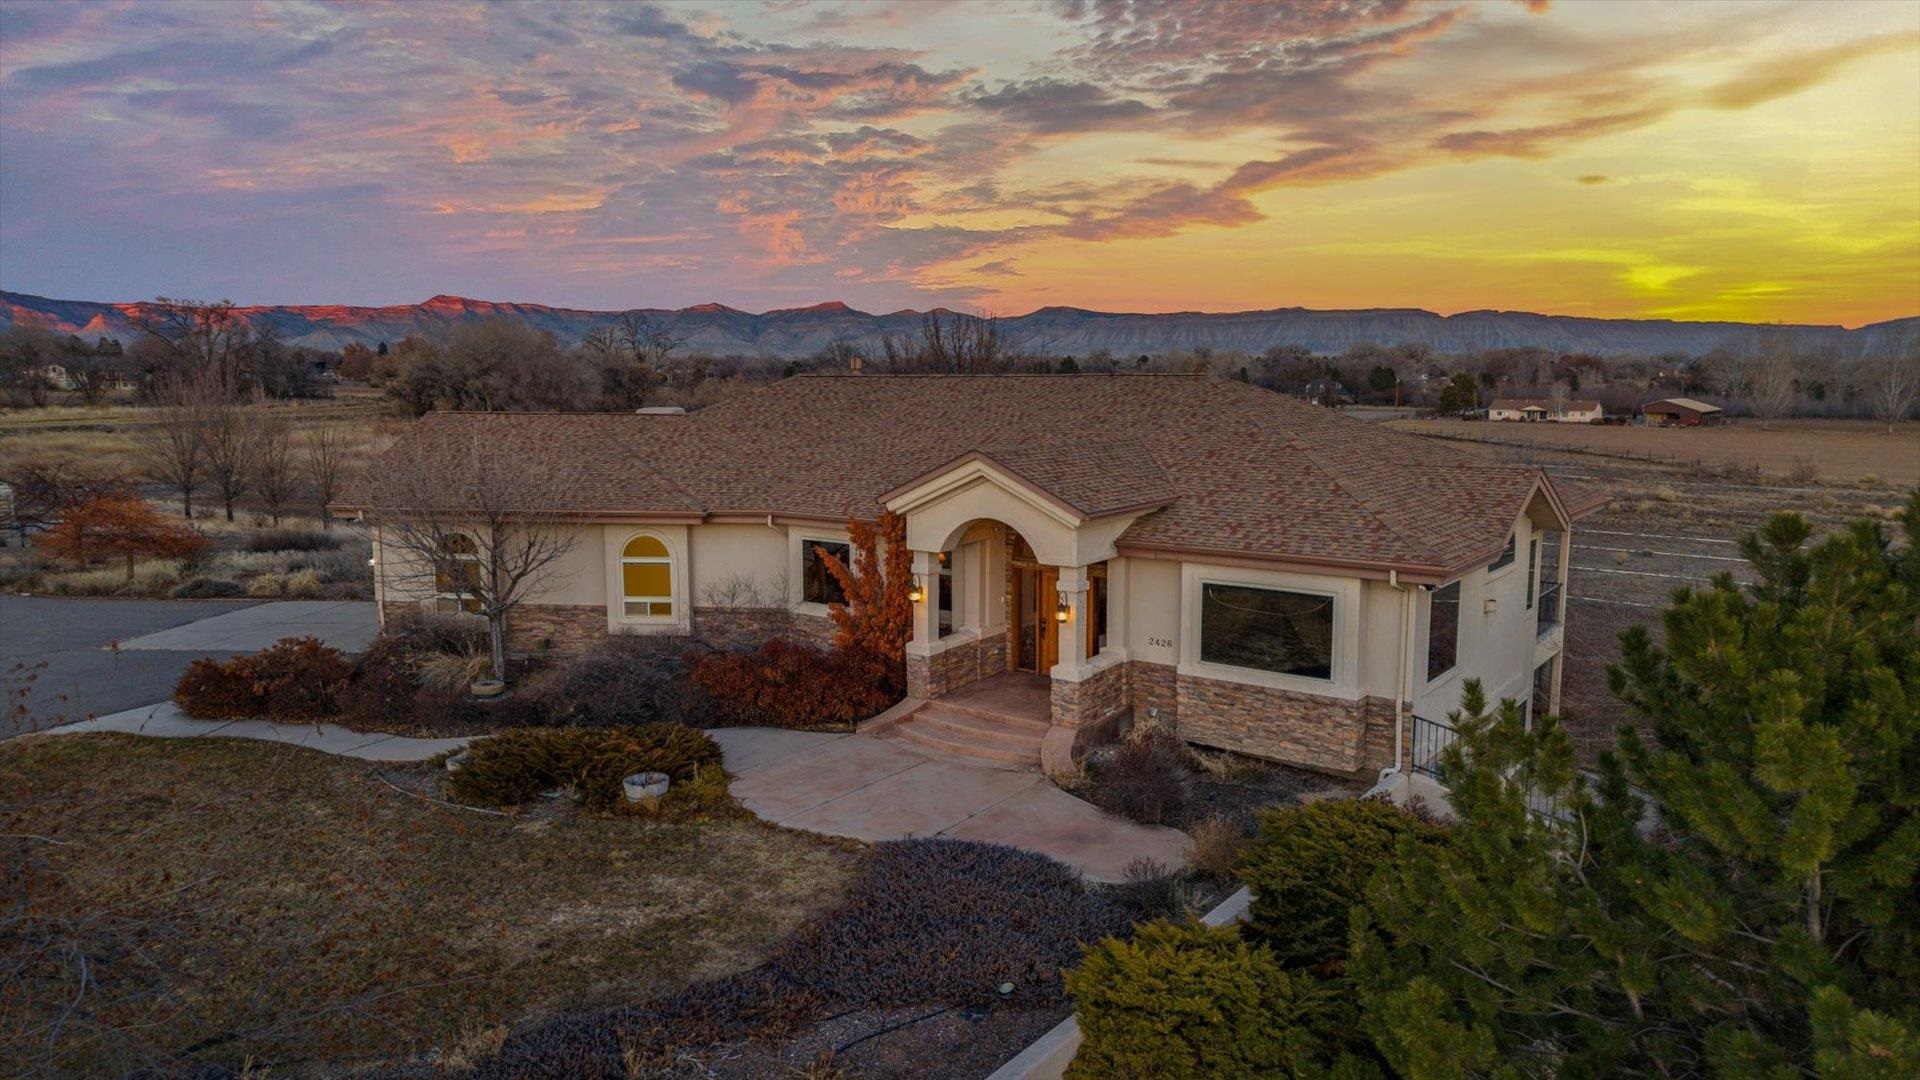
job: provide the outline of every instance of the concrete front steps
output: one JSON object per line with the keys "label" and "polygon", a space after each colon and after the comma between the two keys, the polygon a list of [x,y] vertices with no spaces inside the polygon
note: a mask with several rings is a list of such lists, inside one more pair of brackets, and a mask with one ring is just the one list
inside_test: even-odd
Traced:
{"label": "concrete front steps", "polygon": [[909,715],[888,726],[879,734],[937,754],[956,757],[999,768],[1040,768],[1042,739],[1049,726],[1044,720],[994,713],[941,699],[922,704]]}

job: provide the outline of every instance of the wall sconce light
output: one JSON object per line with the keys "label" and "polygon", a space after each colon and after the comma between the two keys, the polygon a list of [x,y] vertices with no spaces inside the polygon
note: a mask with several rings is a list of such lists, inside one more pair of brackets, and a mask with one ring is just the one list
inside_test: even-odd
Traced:
{"label": "wall sconce light", "polygon": [[921,602],[924,598],[924,590],[917,582],[910,587],[908,595],[911,602],[917,604]]}
{"label": "wall sconce light", "polygon": [[1070,608],[1064,594],[1061,594],[1057,600],[1055,615],[1056,620],[1063,623],[1069,620]]}

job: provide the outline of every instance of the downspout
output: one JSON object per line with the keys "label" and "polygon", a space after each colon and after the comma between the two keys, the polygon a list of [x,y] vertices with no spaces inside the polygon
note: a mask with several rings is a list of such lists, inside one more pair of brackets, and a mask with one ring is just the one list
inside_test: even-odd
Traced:
{"label": "downspout", "polygon": [[1411,626],[1414,613],[1415,588],[1398,583],[1397,570],[1389,570],[1389,585],[1403,594],[1401,629],[1394,706],[1394,755],[1392,763],[1380,772],[1377,783],[1384,783],[1388,777],[1396,775],[1401,771],[1401,763],[1404,758],[1406,725],[1404,711],[1411,692],[1409,675],[1410,665]]}

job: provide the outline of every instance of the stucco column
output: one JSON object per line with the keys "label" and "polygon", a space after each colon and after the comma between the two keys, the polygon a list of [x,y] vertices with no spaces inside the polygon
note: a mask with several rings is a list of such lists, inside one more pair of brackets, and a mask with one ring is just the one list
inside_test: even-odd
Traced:
{"label": "stucco column", "polygon": [[1089,616],[1089,581],[1085,567],[1060,567],[1058,573],[1058,591],[1067,604],[1068,618],[1064,623],[1056,620],[1055,627],[1059,634],[1059,661],[1050,673],[1054,678],[1076,681],[1084,677],[1087,658],[1086,641],[1086,627]]}
{"label": "stucco column", "polygon": [[904,662],[908,697],[925,700],[933,698],[943,691],[934,678],[933,658],[938,642],[938,607],[937,592],[939,564],[937,552],[916,550],[912,554],[913,581],[922,598],[914,604],[911,638],[905,648]]}
{"label": "stucco column", "polygon": [[939,552],[915,550],[912,554],[912,569],[914,583],[922,598],[914,605],[913,630],[910,647],[917,646],[921,655],[928,655],[939,638],[938,615],[938,590],[940,571]]}

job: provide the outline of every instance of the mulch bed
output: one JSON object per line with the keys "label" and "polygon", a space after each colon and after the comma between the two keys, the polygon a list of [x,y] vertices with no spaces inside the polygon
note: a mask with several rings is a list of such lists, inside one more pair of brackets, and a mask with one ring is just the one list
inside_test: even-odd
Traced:
{"label": "mulch bed", "polygon": [[1165,824],[1183,831],[1218,815],[1238,824],[1243,832],[1251,833],[1257,812],[1267,807],[1294,805],[1309,797],[1326,797],[1329,793],[1346,798],[1364,792],[1369,785],[1365,780],[1356,780],[1240,757],[1240,775],[1229,781],[1218,780],[1203,771],[1193,779],[1192,796],[1186,805],[1169,816]]}

